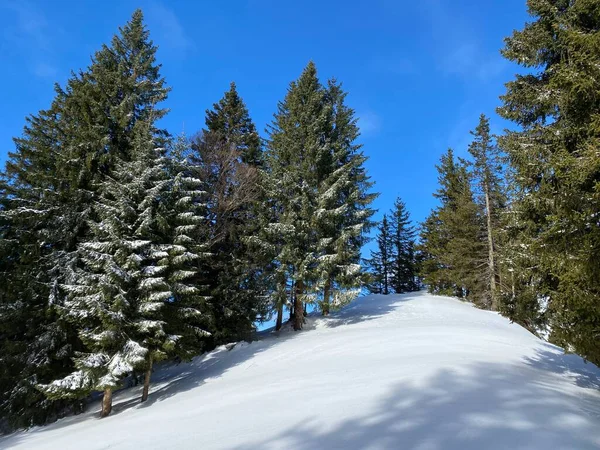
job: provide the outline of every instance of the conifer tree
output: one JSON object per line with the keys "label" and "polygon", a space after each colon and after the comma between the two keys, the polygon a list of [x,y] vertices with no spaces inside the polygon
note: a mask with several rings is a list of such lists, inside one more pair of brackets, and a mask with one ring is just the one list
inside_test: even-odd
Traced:
{"label": "conifer tree", "polygon": [[478,207],[474,200],[471,188],[471,180],[464,161],[456,161],[452,149],[441,157],[441,163],[438,167],[440,189],[433,195],[440,200],[441,204],[425,222],[421,239],[426,261],[423,265],[423,277],[431,292],[437,292],[471,299],[482,306],[486,306],[485,295],[484,276],[481,269],[485,260],[485,248],[482,238],[482,225]]}
{"label": "conifer tree", "polygon": [[261,141],[253,121],[243,100],[238,94],[236,84],[232,81],[229,91],[225,92],[223,98],[213,105],[213,109],[206,110],[206,124],[208,132],[219,134],[222,139],[235,145],[236,149],[239,151],[242,162],[251,166],[261,166],[263,161],[263,154]]}
{"label": "conifer tree", "polygon": [[[167,183],[164,162],[155,155],[151,135],[138,130],[137,144],[139,153],[131,162],[123,162],[101,186],[99,199],[93,206],[95,219],[89,222],[91,232],[87,240],[80,243],[76,255],[67,268],[67,279],[64,289],[70,294],[61,309],[63,315],[71,320],[78,331],[86,350],[76,357],[75,364],[78,370],[64,379],[58,380],[41,388],[50,396],[81,396],[93,389],[104,391],[102,417],[108,415],[112,407],[112,391],[119,386],[121,379],[137,368],[148,364],[150,370],[152,361],[160,359],[166,350],[174,345],[173,339],[165,333],[160,314],[164,302],[172,296],[163,274],[166,268],[164,232],[161,228],[167,221],[159,214],[159,203],[165,192]],[[136,128],[143,126],[138,122]]]}
{"label": "conifer tree", "polygon": [[411,224],[410,215],[403,201],[399,198],[394,202],[394,207],[391,213],[391,230],[393,246],[391,286],[396,293],[401,293],[413,291],[417,288],[416,281],[414,245],[415,231]]}
{"label": "conifer tree", "polygon": [[273,200],[278,211],[277,222],[271,223],[268,228],[271,238],[281,242],[275,260],[280,271],[285,271],[285,278],[294,281],[294,330],[302,329],[304,321],[304,302],[314,300],[318,279],[319,237],[315,220],[318,208],[319,187],[331,167],[326,163],[331,156],[328,135],[330,127],[331,108],[325,103],[325,90],[319,82],[315,65],[310,61],[297,81],[291,83],[284,100],[279,103],[273,122],[270,126],[267,158],[269,169],[268,194]]}
{"label": "conifer tree", "polygon": [[213,321],[209,305],[210,299],[210,268],[216,256],[210,252],[210,225],[208,219],[208,204],[206,182],[198,178],[198,169],[192,161],[192,153],[186,136],[182,134],[176,139],[168,160],[168,175],[169,181],[168,196],[162,203],[168,218],[168,240],[170,247],[168,252],[168,266],[165,277],[172,293],[164,313],[167,333],[178,336],[174,352],[181,359],[189,359],[212,347],[210,328]]}
{"label": "conifer tree", "polygon": [[[99,197],[98,187],[114,167],[116,160],[129,160],[134,143],[133,130],[137,121],[147,119],[151,110],[155,120],[165,113],[154,106],[166,97],[167,92],[154,57],[156,49],[148,39],[148,32],[143,26],[141,12],[136,11],[131,20],[112,41],[94,56],[90,68],[72,76],[64,89],[56,86],[56,96],[50,109],[30,118],[21,138],[15,140],[16,151],[11,154],[5,172],[6,207],[2,212],[6,221],[20,226],[10,228],[19,235],[10,237],[20,241],[10,272],[15,281],[26,276],[35,281],[28,290],[32,295],[22,295],[23,324],[39,333],[46,329],[50,334],[44,340],[46,348],[41,352],[38,336],[23,335],[23,345],[31,351],[23,360],[22,374],[30,373],[29,386],[46,383],[70,370],[69,359],[81,344],[72,326],[56,313],[55,306],[62,304],[66,296],[64,289],[69,263],[76,256],[79,245],[90,237],[88,222],[93,219],[91,206]],[[52,404],[35,396],[30,388],[27,403],[33,405]],[[157,139],[165,133],[152,127],[152,133]],[[45,374],[40,368],[44,363],[50,368]],[[32,311],[39,320],[34,326]],[[33,352],[41,356],[33,359]],[[59,405],[65,402],[52,402]]]}
{"label": "conifer tree", "polygon": [[[153,363],[178,353],[178,342],[189,327],[195,328],[199,335],[205,336],[206,332],[197,328],[197,318],[203,314],[198,308],[204,299],[191,281],[196,274],[193,264],[201,256],[193,250],[202,247],[194,238],[199,225],[205,220],[193,207],[194,199],[201,195],[196,181],[179,172],[170,180],[168,163],[161,148],[156,146],[148,124],[138,121],[131,161],[122,161],[100,188],[100,199],[94,205],[95,220],[90,223],[91,235],[78,248],[77,259],[71,262],[65,290],[70,294],[60,311],[78,330],[86,349],[75,358],[77,371],[67,377],[41,387],[50,397],[81,396],[92,390],[104,390],[102,417],[110,414],[113,390],[119,386],[122,378],[137,369],[143,369],[145,374],[142,402],[148,398]],[[174,214],[174,222],[170,221],[169,214]]]}
{"label": "conifer tree", "polygon": [[499,114],[520,126],[520,130],[507,132],[500,142],[517,174],[518,192],[515,208],[518,212],[523,242],[535,261],[534,271],[531,276],[539,293],[536,300],[539,304],[548,301],[553,341],[575,351],[596,363],[600,361],[599,340],[600,304],[600,226],[598,219],[600,208],[600,194],[597,187],[600,176],[600,159],[597,150],[600,139],[599,115],[600,101],[597,94],[600,89],[597,62],[599,56],[598,31],[600,24],[597,1],[529,0],[527,4],[533,20],[506,39],[503,54],[506,58],[523,66],[527,71],[508,83]]}
{"label": "conifer tree", "polygon": [[488,268],[489,302],[492,310],[497,310],[498,294],[497,281],[500,271],[498,267],[497,246],[497,239],[499,225],[500,213],[506,202],[502,184],[502,169],[498,147],[494,143],[490,131],[489,119],[482,114],[477,128],[471,133],[474,139],[469,147],[469,151],[473,158],[473,168],[474,178],[481,194],[485,218],[488,252]]}
{"label": "conifer tree", "polygon": [[365,234],[371,226],[370,218],[373,214],[370,204],[377,195],[369,192],[373,184],[367,175],[364,166],[366,158],[360,150],[362,146],[355,142],[360,133],[355,119],[354,111],[345,104],[346,94],[339,83],[334,80],[329,80],[325,100],[331,109],[330,126],[328,141],[331,147],[330,153],[323,156],[324,175],[319,187],[317,217],[319,232],[319,283],[323,293],[320,305],[323,315],[328,315],[332,307],[339,308],[358,295],[363,281],[360,263],[360,250],[366,239]]}
{"label": "conifer tree", "polygon": [[256,320],[264,315],[266,307],[264,274],[263,267],[269,263],[262,254],[251,252],[246,241],[259,233],[258,212],[263,200],[261,185],[263,159],[261,142],[246,107],[233,82],[222,99],[206,112],[206,128],[194,139],[192,160],[200,171],[200,178],[205,182],[208,193],[208,213],[211,225],[211,245],[210,252],[214,254],[209,271],[215,345],[241,339],[249,339]]}
{"label": "conifer tree", "polygon": [[371,256],[367,263],[370,269],[371,280],[368,287],[370,292],[378,294],[388,295],[391,289],[393,273],[393,255],[394,249],[393,232],[392,227],[387,218],[386,213],[378,226],[378,233],[376,237],[377,249],[371,251]]}

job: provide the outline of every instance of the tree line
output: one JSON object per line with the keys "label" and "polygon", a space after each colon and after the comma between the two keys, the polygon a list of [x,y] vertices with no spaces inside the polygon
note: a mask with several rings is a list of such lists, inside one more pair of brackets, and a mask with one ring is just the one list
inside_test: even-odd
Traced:
{"label": "tree line", "polygon": [[510,61],[520,65],[526,70],[507,83],[497,114],[517,125],[515,130],[507,130],[499,136],[491,136],[488,118],[482,116],[473,134],[469,160],[456,158],[451,149],[442,156],[438,169],[440,186],[435,195],[440,204],[422,224],[419,245],[420,273],[431,292],[468,298],[481,307],[496,310],[535,333],[595,363],[600,363],[600,104],[599,50],[600,10],[597,0],[528,0],[528,6],[532,21],[506,39],[502,54]]}
{"label": "tree line", "polygon": [[282,326],[285,307],[290,311],[291,326],[296,330],[303,328],[306,304],[315,304],[324,315],[357,296],[364,282],[359,253],[371,225],[372,184],[365,170],[355,112],[346,104],[346,93],[335,78],[322,84],[312,61],[289,87],[263,140],[234,84],[206,114],[205,127],[189,138],[182,134],[174,136],[157,124],[168,112],[161,106],[170,90],[161,74],[154,47],[139,9],[125,26],[93,56],[90,67],[72,74],[64,87],[57,85],[51,106],[30,117],[7,162],[0,185],[0,270],[5,280],[0,287],[0,411],[6,427],[39,425],[66,413],[80,411],[91,391],[103,392],[101,417],[111,413],[113,392],[130,378],[144,377],[141,402],[149,397],[153,364],[164,359],[185,360],[224,343],[251,338],[256,323],[276,315],[278,329]]}

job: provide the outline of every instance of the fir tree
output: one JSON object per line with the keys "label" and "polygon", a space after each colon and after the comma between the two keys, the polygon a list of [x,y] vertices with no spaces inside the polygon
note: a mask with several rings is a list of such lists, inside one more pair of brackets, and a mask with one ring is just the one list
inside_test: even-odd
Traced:
{"label": "fir tree", "polygon": [[539,293],[536,299],[540,306],[548,302],[552,340],[594,362],[599,363],[600,297],[600,225],[598,221],[600,206],[598,183],[600,176],[600,158],[597,151],[600,140],[599,101],[597,94],[600,88],[596,61],[599,55],[598,32],[600,21],[597,2],[592,0],[573,1],[559,0],[538,1],[529,0],[528,7],[533,20],[507,39],[503,54],[508,59],[525,67],[528,71],[508,83],[499,114],[522,127],[517,131],[507,132],[501,142],[516,173],[518,192],[515,208],[519,216],[522,243],[530,252],[535,263],[530,273]]}
{"label": "fir tree", "polygon": [[275,260],[280,272],[284,271],[285,275],[279,278],[292,279],[294,286],[294,330],[302,329],[304,321],[304,302],[314,300],[318,288],[316,284],[319,279],[319,239],[315,220],[317,216],[319,187],[330,169],[330,144],[327,136],[330,128],[331,109],[325,102],[325,90],[319,82],[315,65],[310,61],[298,80],[291,83],[285,98],[278,106],[273,122],[269,129],[268,154],[268,194],[274,201],[277,214],[277,222],[271,223],[268,228],[272,240],[281,242]]}
{"label": "fir tree", "polygon": [[323,156],[325,171],[319,187],[317,218],[319,230],[319,282],[322,286],[323,294],[320,305],[323,315],[329,314],[331,308],[339,308],[357,296],[363,282],[360,263],[360,250],[366,239],[365,234],[371,226],[370,218],[374,212],[369,206],[377,195],[369,192],[373,184],[367,175],[364,166],[366,158],[360,150],[362,146],[355,142],[359,135],[359,131],[353,110],[345,104],[346,94],[335,80],[329,80],[325,101],[331,107],[330,127],[328,142],[331,147],[330,153]]}
{"label": "fir tree", "polygon": [[138,131],[138,153],[131,162],[123,162],[101,186],[99,199],[93,206],[96,219],[90,222],[91,235],[79,245],[76,255],[67,268],[67,282],[63,288],[70,294],[61,309],[63,315],[77,327],[86,349],[74,359],[78,371],[41,388],[50,396],[81,396],[93,389],[104,391],[102,417],[108,415],[112,407],[112,391],[119,386],[121,379],[137,368],[149,365],[154,361],[162,358],[168,348],[174,346],[174,340],[165,333],[160,313],[165,301],[172,296],[163,274],[166,270],[166,251],[162,227],[166,222],[159,212],[159,204],[166,188],[165,167],[154,148],[146,149],[152,143],[150,135]]}
{"label": "fir tree", "polygon": [[262,268],[269,262],[261,255],[250,251],[247,241],[259,232],[258,212],[264,199],[260,185],[262,176],[260,169],[263,159],[260,139],[243,101],[238,94],[234,82],[219,102],[206,112],[206,129],[194,139],[192,160],[199,170],[201,179],[205,182],[208,193],[208,214],[211,225],[211,251],[214,255],[209,269],[215,345],[241,339],[249,339],[256,320],[265,314],[266,304],[265,283]]}
{"label": "fir tree", "polygon": [[438,167],[440,189],[433,195],[440,200],[441,204],[425,222],[421,239],[423,251],[426,255],[426,260],[423,265],[423,277],[431,292],[437,292],[471,299],[482,306],[486,306],[485,297],[484,277],[481,268],[485,261],[481,217],[471,189],[471,180],[464,161],[456,161],[450,149],[441,159],[441,163]]}
{"label": "fir tree", "polygon": [[387,215],[384,214],[383,218],[378,227],[378,233],[376,237],[377,249],[371,251],[371,257],[367,262],[370,269],[371,280],[368,287],[372,293],[388,295],[392,284],[393,270],[393,254],[394,250],[393,233],[392,227],[387,218]]}
{"label": "fir tree", "polygon": [[411,224],[410,215],[403,201],[399,198],[394,202],[394,207],[391,213],[391,232],[393,245],[391,286],[396,293],[401,293],[413,291],[417,288],[415,268],[414,241],[415,235],[415,231]]}
{"label": "fir tree", "polygon": [[490,133],[489,119],[482,114],[477,128],[471,133],[474,139],[469,147],[469,151],[473,158],[473,171],[475,180],[481,194],[486,223],[486,229],[488,252],[488,268],[489,302],[492,310],[496,310],[499,292],[497,281],[500,271],[498,267],[497,246],[497,238],[500,214],[506,202],[502,184],[502,169],[499,151]]}
{"label": "fir tree", "polygon": [[[11,206],[11,221],[22,223],[23,236],[33,245],[42,250],[30,263],[36,266],[38,284],[35,288],[35,296],[28,300],[28,307],[34,306],[43,319],[37,329],[43,329],[45,323],[54,328],[59,325],[61,332],[53,335],[64,336],[60,358],[68,360],[81,344],[70,331],[73,327],[61,317],[56,317],[54,306],[61,306],[66,297],[65,287],[71,261],[77,258],[79,246],[92,235],[88,225],[93,218],[93,209],[89,206],[99,199],[98,187],[114,168],[117,161],[130,159],[135,139],[134,132],[136,121],[148,119],[151,110],[155,120],[165,113],[154,106],[166,97],[167,90],[155,64],[155,47],[147,40],[148,34],[143,25],[141,12],[137,11],[129,22],[114,39],[110,47],[106,46],[95,55],[90,68],[71,77],[64,89],[57,87],[57,94],[51,108],[30,119],[22,138],[16,139],[16,151],[11,154],[6,170],[7,185]],[[44,378],[37,377],[35,384],[47,382],[71,369],[68,363],[62,363]],[[152,127],[152,134],[157,138],[165,134]],[[49,348],[56,348],[55,342]]]}
{"label": "fir tree", "polygon": [[233,144],[240,153],[241,161],[252,166],[262,166],[263,156],[261,141],[247,108],[243,100],[239,95],[237,91],[236,84],[232,82],[229,90],[219,102],[214,104],[212,110],[208,109],[206,112],[206,124],[208,132],[219,134],[220,137],[227,142]]}
{"label": "fir tree", "polygon": [[208,219],[208,204],[206,182],[198,178],[198,168],[192,163],[191,150],[187,138],[182,134],[177,139],[170,153],[168,172],[169,182],[168,196],[162,203],[168,217],[169,236],[168,267],[165,276],[172,294],[165,311],[166,330],[177,337],[175,352],[180,359],[189,359],[212,347],[209,330],[213,321],[209,305],[210,299],[210,268],[216,256],[210,252],[210,227]]}

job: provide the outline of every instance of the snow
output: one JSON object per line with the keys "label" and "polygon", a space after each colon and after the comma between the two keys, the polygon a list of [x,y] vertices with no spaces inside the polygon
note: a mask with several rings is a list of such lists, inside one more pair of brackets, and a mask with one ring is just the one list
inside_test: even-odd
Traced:
{"label": "snow", "polygon": [[98,419],[99,404],[95,404],[83,415],[63,419],[52,425],[13,434],[0,441],[1,449],[197,449],[404,449],[427,450],[532,449],[596,449],[600,447],[600,369],[541,340],[501,316],[446,297],[435,297],[422,292],[398,296],[365,296],[329,318],[309,318],[305,331],[264,332],[256,343],[223,346],[187,364],[161,366],[154,375],[149,401],[139,404],[141,386],[115,392],[113,413],[108,418]]}

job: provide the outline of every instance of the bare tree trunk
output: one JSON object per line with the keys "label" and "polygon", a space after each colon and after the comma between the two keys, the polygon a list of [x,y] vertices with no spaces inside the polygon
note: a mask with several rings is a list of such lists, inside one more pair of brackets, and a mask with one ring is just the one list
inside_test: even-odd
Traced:
{"label": "bare tree trunk", "polygon": [[294,304],[295,302],[294,311],[295,312],[294,319],[294,330],[298,331],[303,328],[304,320],[304,315],[302,298],[304,289],[303,281],[299,280],[296,283]]}
{"label": "bare tree trunk", "polygon": [[328,316],[330,312],[330,300],[332,281],[330,276],[329,276],[324,287],[324,296],[322,310],[322,315],[324,316]]}
{"label": "bare tree trunk", "polygon": [[488,261],[490,276],[491,309],[496,312],[497,308],[496,281],[496,276],[494,248],[492,228],[492,218],[489,194],[489,186],[485,185],[484,187],[485,195],[485,200],[487,212],[487,224],[488,246]]}
{"label": "bare tree trunk", "polygon": [[144,382],[143,391],[142,395],[141,402],[145,402],[148,398],[149,394],[149,389],[152,370],[153,362],[151,355],[149,358],[148,365],[145,375]]}
{"label": "bare tree trunk", "polygon": [[109,415],[112,409],[112,388],[105,388],[102,403],[101,418],[103,418]]}
{"label": "bare tree trunk", "polygon": [[283,304],[281,303],[279,303],[277,307],[277,313],[276,328],[275,326],[276,331],[280,330],[282,326],[283,314]]}

